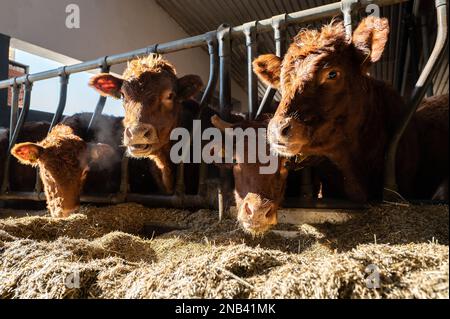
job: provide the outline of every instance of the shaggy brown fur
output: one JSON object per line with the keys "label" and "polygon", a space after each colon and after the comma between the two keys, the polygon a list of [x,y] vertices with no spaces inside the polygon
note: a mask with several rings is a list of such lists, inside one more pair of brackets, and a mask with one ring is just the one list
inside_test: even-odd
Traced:
{"label": "shaggy brown fur", "polygon": [[153,172],[157,181],[161,181],[160,187],[162,191],[169,194],[174,191],[174,167],[169,158],[170,148],[170,132],[181,123],[182,103],[191,99],[200,91],[203,85],[201,79],[195,75],[187,75],[177,79],[175,67],[160,56],[152,53],[147,58],[132,60],[120,79],[109,74],[99,74],[90,79],[89,85],[105,96],[122,97],[125,110],[123,143],[128,149],[128,153],[131,157],[152,159],[158,168]]}
{"label": "shaggy brown fur", "polygon": [[[333,22],[319,30],[303,30],[297,36],[282,61],[272,55],[261,56],[254,61],[254,69],[261,79],[280,89],[282,97],[274,118],[269,123],[269,139],[274,150],[285,156],[292,156],[296,154],[326,156],[342,173],[345,192],[350,200],[361,201],[381,197],[382,190],[385,150],[405,105],[401,97],[390,86],[367,75],[368,67],[380,58],[388,37],[388,20],[383,18],[367,17],[357,27],[350,41],[346,37],[343,22]],[[436,123],[444,121],[448,122],[448,103],[444,106],[429,108],[427,112],[418,112],[409,125],[401,141],[397,158],[397,175],[400,192],[407,197],[430,198],[440,182],[448,175],[448,168],[443,168],[441,162],[448,162],[448,128]],[[433,178],[422,179],[427,174]],[[430,121],[437,113],[436,121]]]}
{"label": "shaggy brown fur", "polygon": [[71,128],[65,125],[59,124],[52,129],[45,139],[38,143],[31,143],[29,142],[16,144],[10,152],[23,164],[35,166],[39,166],[40,175],[44,185],[48,209],[53,217],[68,217],[79,205],[79,198],[89,166],[92,161],[101,159],[102,156],[111,156],[110,148],[104,144],[89,144],[83,141],[80,137],[76,136]]}

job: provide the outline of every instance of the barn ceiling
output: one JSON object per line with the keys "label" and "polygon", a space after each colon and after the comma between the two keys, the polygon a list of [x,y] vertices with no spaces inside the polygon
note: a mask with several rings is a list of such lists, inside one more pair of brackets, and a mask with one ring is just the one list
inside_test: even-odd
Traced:
{"label": "barn ceiling", "polygon": [[[246,22],[265,19],[279,14],[299,11],[318,6],[335,2],[327,0],[198,0],[155,0],[190,36],[201,34],[216,29],[221,23],[228,23],[234,26],[240,25]],[[396,83],[405,77],[404,94],[408,94],[418,75],[410,69],[403,78],[403,70],[405,57],[402,53],[402,45],[406,46],[405,33],[400,34],[401,21],[405,19],[412,10],[412,3],[404,3],[390,6],[382,7],[380,15],[389,19],[391,30],[387,47],[381,61],[373,67],[372,74],[377,78],[392,83]],[[246,90],[247,83],[246,62],[246,51],[244,39],[237,39],[232,42],[232,78]],[[447,57],[434,81],[434,93],[448,92],[448,59]],[[270,32],[258,35],[258,53],[274,52],[274,41]],[[428,26],[427,35],[431,46],[434,42],[435,32],[434,10],[432,6],[427,15]],[[305,25],[290,26],[287,30],[289,40],[303,27],[316,28],[330,20],[321,20]],[[354,20],[359,21],[366,13],[361,11],[355,15]],[[265,91],[264,84],[259,83],[259,93],[260,99]],[[419,57],[419,70],[423,65],[423,58]],[[401,84],[396,87],[401,91]],[[421,8],[421,12],[425,12],[425,8]],[[422,52],[421,45],[418,51]],[[422,0],[426,3],[433,2]]]}

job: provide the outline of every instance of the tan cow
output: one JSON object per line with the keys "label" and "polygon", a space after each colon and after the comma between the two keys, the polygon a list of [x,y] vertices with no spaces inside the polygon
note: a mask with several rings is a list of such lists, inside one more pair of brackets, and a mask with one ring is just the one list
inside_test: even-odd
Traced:
{"label": "tan cow", "polygon": [[80,194],[90,165],[97,161],[105,160],[113,155],[113,150],[109,145],[98,143],[87,143],[73,133],[72,129],[65,125],[59,124],[53,128],[46,138],[37,143],[32,143],[28,142],[16,144],[11,151],[12,155],[14,156],[23,164],[35,166],[39,166],[39,171],[44,187],[48,209],[53,217],[66,217],[79,207],[80,201]]}

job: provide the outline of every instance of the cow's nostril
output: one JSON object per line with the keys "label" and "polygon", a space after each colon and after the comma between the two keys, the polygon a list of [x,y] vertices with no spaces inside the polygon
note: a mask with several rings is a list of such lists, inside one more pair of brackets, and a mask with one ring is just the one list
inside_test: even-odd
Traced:
{"label": "cow's nostril", "polygon": [[126,128],[125,133],[128,138],[132,138],[133,135],[130,129],[128,128]]}
{"label": "cow's nostril", "polygon": [[289,135],[291,129],[291,125],[288,123],[287,122],[284,126],[284,127],[281,128],[280,132],[282,136],[286,136]]}
{"label": "cow's nostril", "polygon": [[270,219],[274,213],[275,209],[274,211],[273,207],[270,207],[270,208],[266,213],[265,215],[266,219]]}
{"label": "cow's nostril", "polygon": [[246,214],[249,216],[252,216],[253,214],[253,213],[248,204],[249,203],[245,203],[245,206],[244,206]]}
{"label": "cow's nostril", "polygon": [[144,136],[145,138],[150,139],[151,139],[152,135],[152,131],[153,130],[149,129],[145,132]]}

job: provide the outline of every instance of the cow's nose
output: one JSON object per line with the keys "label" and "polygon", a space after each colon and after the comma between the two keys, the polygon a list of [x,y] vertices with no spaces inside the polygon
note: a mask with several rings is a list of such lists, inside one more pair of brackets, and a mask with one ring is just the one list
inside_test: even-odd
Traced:
{"label": "cow's nose", "polygon": [[259,203],[252,204],[251,202],[245,202],[244,206],[247,219],[251,221],[253,225],[254,224],[263,224],[274,225],[277,223],[276,208],[274,202],[268,202],[268,200],[262,201],[267,203],[263,205]]}
{"label": "cow's nose", "polygon": [[151,141],[154,137],[154,130],[152,126],[150,125],[134,125],[136,126],[127,127],[125,130],[125,135],[129,141],[136,141],[137,143],[142,142],[145,140]]}
{"label": "cow's nose", "polygon": [[269,125],[269,134],[276,138],[277,140],[281,138],[286,138],[290,136],[292,125],[292,119],[290,118],[279,117],[272,119],[272,120]]}

